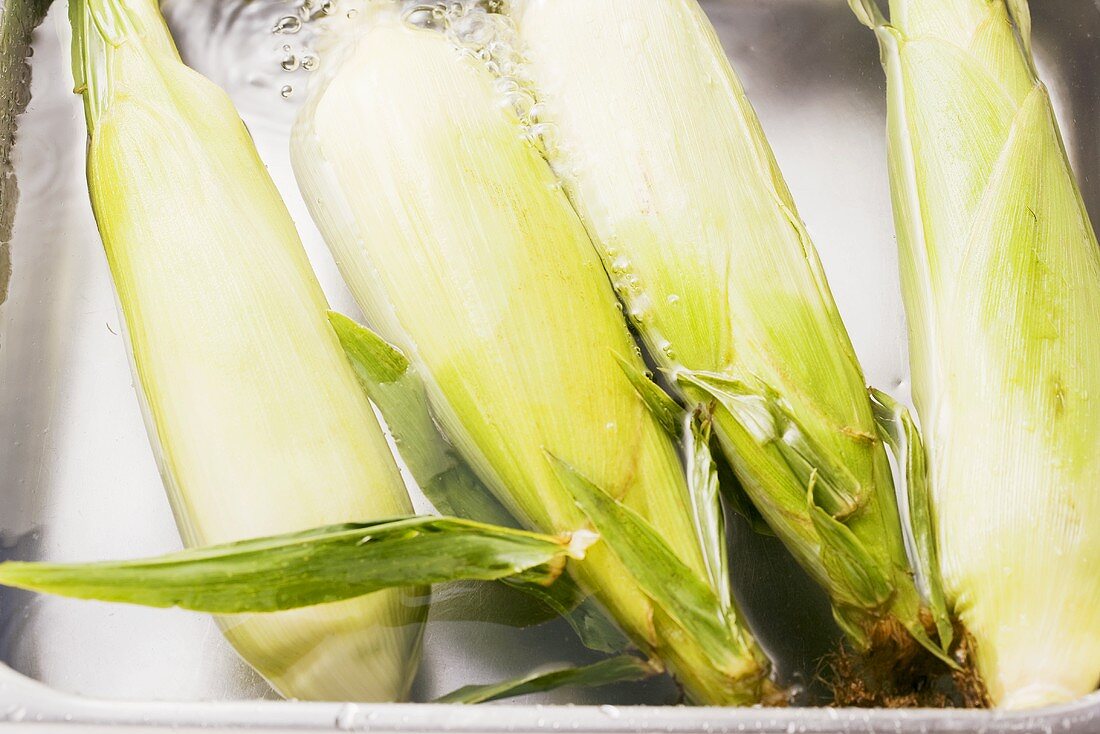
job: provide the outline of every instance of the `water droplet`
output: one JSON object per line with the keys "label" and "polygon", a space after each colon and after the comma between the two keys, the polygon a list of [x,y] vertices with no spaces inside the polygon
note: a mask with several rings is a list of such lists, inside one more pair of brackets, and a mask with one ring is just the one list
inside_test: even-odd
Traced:
{"label": "water droplet", "polygon": [[620,717],[621,714],[618,708],[609,704],[604,704],[599,707],[599,711],[604,715],[610,718],[616,719]]}
{"label": "water droplet", "polygon": [[284,85],[280,90],[280,94],[282,98],[287,99],[292,95],[293,91],[292,86],[288,85]]}
{"label": "water droplet", "polygon": [[349,730],[353,728],[358,711],[358,706],[354,704],[344,704],[339,710],[335,722],[336,727],[342,730]]}
{"label": "water droplet", "polygon": [[617,426],[615,422],[608,422],[605,426],[605,430],[611,431],[615,430]]}
{"label": "water droplet", "polygon": [[299,32],[302,26],[302,22],[300,18],[296,16],[284,16],[278,20],[273,29],[273,33],[280,34],[294,34]]}
{"label": "water droplet", "polygon": [[526,122],[529,118],[531,110],[535,105],[535,99],[528,93],[522,90],[518,90],[507,94],[503,98],[504,104],[512,109],[515,114],[521,121]]}
{"label": "water droplet", "polygon": [[295,54],[291,53],[283,57],[282,61],[280,63],[281,68],[285,71],[290,72],[296,71],[300,67],[300,62],[298,58]]}
{"label": "water droplet", "polygon": [[676,294],[670,294],[666,300],[668,304],[672,305],[678,303],[680,300],[680,296]]}
{"label": "water droplet", "polygon": [[301,59],[301,67],[306,71],[313,72],[319,67],[319,57],[313,54],[304,54]]}
{"label": "water droplet", "polygon": [[528,135],[528,139],[546,155],[550,154],[556,150],[559,138],[557,127],[551,123],[538,123],[533,125],[529,128]]}

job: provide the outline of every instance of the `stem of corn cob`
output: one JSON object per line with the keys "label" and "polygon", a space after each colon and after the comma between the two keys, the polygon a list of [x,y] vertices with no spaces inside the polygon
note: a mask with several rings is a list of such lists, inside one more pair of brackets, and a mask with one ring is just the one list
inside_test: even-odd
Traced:
{"label": "stem of corn cob", "polygon": [[[227,542],[347,521],[408,514],[412,508],[385,439],[327,321],[325,301],[290,218],[244,127],[225,92],[182,64],[154,0],[72,0],[76,88],[84,94],[89,134],[87,170],[92,204],[117,291],[149,433],[184,541],[192,546]],[[320,699],[395,700],[406,695],[416,666],[425,606],[415,600],[424,590],[389,590],[356,600],[277,614],[222,618],[219,623],[240,654],[287,696]]]}

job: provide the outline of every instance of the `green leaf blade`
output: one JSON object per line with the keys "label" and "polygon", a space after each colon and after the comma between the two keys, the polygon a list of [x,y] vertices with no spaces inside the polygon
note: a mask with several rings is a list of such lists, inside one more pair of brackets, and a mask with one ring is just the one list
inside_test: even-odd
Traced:
{"label": "green leaf blade", "polygon": [[611,549],[632,573],[640,587],[665,613],[696,639],[715,667],[734,677],[759,675],[758,657],[754,642],[740,627],[733,616],[727,615],[713,589],[677,556],[642,517],[598,488],[568,465],[555,457],[547,455],[559,477]]}
{"label": "green leaf blade", "polygon": [[423,382],[402,353],[368,328],[337,312],[329,311],[329,320],[366,394],[381,412],[397,443],[400,454],[424,494],[440,512],[495,525],[518,527],[518,523],[466,464],[458,456],[438,428],[432,416]]}
{"label": "green leaf blade", "polygon": [[358,525],[341,525],[293,534],[185,551],[151,559],[83,564],[48,564],[11,562],[0,564],[0,584],[71,597],[222,614],[273,612],[344,600],[387,588],[417,586],[462,579],[489,581],[517,575],[548,584],[560,574],[566,558],[581,558],[593,537],[589,534],[558,538],[450,518],[411,517]]}
{"label": "green leaf blade", "polygon": [[563,669],[540,674],[527,675],[514,680],[491,684],[465,686],[437,699],[437,703],[477,704],[534,693],[544,692],[570,686],[593,688],[619,683],[642,681],[657,674],[661,671],[650,663],[635,656],[623,655],[580,667]]}

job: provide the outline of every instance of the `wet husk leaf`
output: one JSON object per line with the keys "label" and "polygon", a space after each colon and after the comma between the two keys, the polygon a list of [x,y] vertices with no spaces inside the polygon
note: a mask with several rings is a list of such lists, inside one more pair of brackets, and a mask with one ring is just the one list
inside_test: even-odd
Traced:
{"label": "wet husk leaf", "polygon": [[554,126],[560,144],[547,155],[593,239],[620,299],[653,357],[692,409],[712,409],[714,430],[747,495],[797,559],[831,595],[837,620],[860,650],[870,647],[880,626],[905,628],[934,655],[944,656],[939,641],[927,635],[923,619],[928,603],[914,584],[889,460],[879,435],[865,381],[816,254],[754,112],[703,11],[694,0],[522,0],[513,12],[540,119]]}
{"label": "wet husk leaf", "polygon": [[635,682],[647,679],[661,672],[649,662],[629,654],[595,662],[585,666],[568,668],[524,676],[514,680],[491,684],[469,685],[438,698],[436,703],[451,703],[474,704],[553,690],[564,687],[582,687],[595,688],[617,683]]}
{"label": "wet husk leaf", "polygon": [[386,589],[463,580],[494,580],[521,575],[525,581],[550,585],[560,574],[567,558],[580,559],[596,537],[590,533],[558,538],[452,518],[420,516],[344,525],[183,551],[151,559],[81,564],[10,562],[0,564],[0,585],[77,598],[226,614],[278,612],[351,599]]}
{"label": "wet husk leaf", "polygon": [[[401,352],[369,329],[338,313],[330,312],[329,319],[364,390],[382,413],[406,464],[424,494],[439,512],[494,525],[518,527],[519,523],[500,503],[443,436],[431,415],[426,390],[415,369]],[[567,573],[550,586],[511,578],[502,581],[539,601],[538,606],[566,619],[586,647],[603,652],[621,652],[630,645],[591,596],[587,595]]]}
{"label": "wet husk leaf", "polygon": [[[385,438],[325,318],[327,306],[291,219],[245,127],[225,92],[182,63],[154,0],[73,0],[70,4],[76,89],[82,93],[88,130],[87,175],[92,206],[109,263],[146,423],[182,538],[189,548],[299,531],[312,527],[412,513],[411,503]],[[393,589],[356,600],[278,614],[218,619],[223,631],[238,652],[284,695],[305,699],[392,701],[406,697],[419,656],[424,589]]]}
{"label": "wet husk leaf", "polygon": [[[307,202],[371,328],[403,352],[425,385],[433,420],[494,495],[524,526],[549,533],[576,529],[587,520],[543,454],[550,450],[650,522],[681,562],[705,584],[711,584],[696,533],[687,485],[674,443],[640,398],[615,357],[621,354],[644,370],[588,235],[537,150],[517,135],[517,119],[499,105],[492,74],[436,31],[409,29],[390,5],[368,12],[336,49],[302,110],[293,134],[292,161]],[[715,704],[753,701],[759,698],[762,664],[754,654],[743,658],[752,671],[735,678],[711,665],[710,651],[666,615],[661,615],[629,569],[602,542],[570,570],[642,651],[668,667],[696,701]]]}
{"label": "wet husk leaf", "polygon": [[1036,75],[1031,53],[1029,7],[1024,0],[891,0],[889,18],[869,11],[870,0],[861,0],[855,10],[879,37],[888,82],[890,169],[917,406],[924,434],[931,486],[931,515],[946,596],[970,636],[977,668],[994,704],[1011,709],[1068,702],[1096,689],[1100,672],[1100,404],[1100,249],[1069,164],[1047,90]]}

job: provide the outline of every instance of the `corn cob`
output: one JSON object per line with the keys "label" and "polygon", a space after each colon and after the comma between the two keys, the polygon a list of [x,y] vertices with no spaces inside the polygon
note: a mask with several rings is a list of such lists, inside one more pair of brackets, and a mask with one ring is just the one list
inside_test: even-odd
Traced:
{"label": "corn cob", "polygon": [[[371,326],[404,352],[425,382],[434,416],[462,454],[511,512],[529,527],[549,531],[582,526],[586,520],[547,453],[567,463],[649,522],[691,575],[708,578],[702,550],[695,534],[687,486],[672,442],[636,394],[617,359],[640,371],[643,367],[587,235],[539,152],[519,138],[516,119],[499,105],[491,74],[475,59],[462,54],[439,32],[406,28],[391,7],[362,14],[365,29],[328,52],[329,74],[312,91],[294,129],[292,149],[295,171],[313,215]],[[581,584],[598,599],[644,652],[668,666],[695,701],[718,704],[758,701],[766,663],[749,636],[736,627],[734,609],[729,611],[732,641],[729,649],[708,648],[649,600],[627,566],[602,541],[574,569]],[[713,593],[721,598],[726,579],[710,581]]]}
{"label": "corn cob", "polygon": [[[326,318],[326,304],[290,218],[230,100],[219,88],[182,64],[154,0],[72,0],[76,88],[83,93],[89,133],[87,172],[92,204],[117,291],[148,429],[183,539],[188,546],[222,543],[339,522],[408,514],[412,508],[386,441]],[[416,666],[424,608],[411,603],[419,590],[381,592],[358,600],[275,614],[221,618],[222,629],[240,654],[284,694],[298,698],[392,700],[405,696]]]}
{"label": "corn cob", "polygon": [[876,30],[888,78],[890,168],[917,404],[928,448],[934,514],[946,593],[974,640],[978,669],[994,703],[1011,709],[1064,702],[1096,690],[1100,677],[1100,403],[1100,250],[1068,161],[1047,90],[1035,73],[1027,0],[891,0],[889,23],[874,2],[851,2],[860,19]]}

